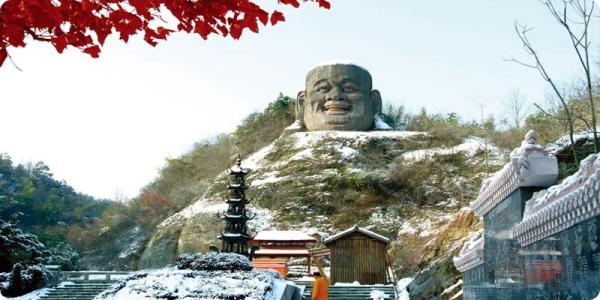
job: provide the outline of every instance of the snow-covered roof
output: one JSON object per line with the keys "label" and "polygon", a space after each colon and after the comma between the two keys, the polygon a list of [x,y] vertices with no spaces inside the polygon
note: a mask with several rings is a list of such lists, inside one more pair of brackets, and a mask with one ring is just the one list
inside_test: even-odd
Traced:
{"label": "snow-covered roof", "polygon": [[269,256],[269,257],[273,256],[294,257],[306,257],[310,256],[309,251],[303,246],[272,246],[266,245],[268,246],[261,246],[254,254],[255,257],[265,256]]}
{"label": "snow-covered roof", "polygon": [[312,242],[316,242],[316,239],[301,231],[259,231],[253,241],[254,242]]}
{"label": "snow-covered roof", "polygon": [[559,184],[535,194],[526,204],[523,219],[513,227],[513,234],[522,247],[548,237],[594,217],[600,216],[600,208],[597,204],[597,197],[600,186],[600,156],[592,154],[580,162],[580,169],[574,174],[566,178]]}
{"label": "snow-covered roof", "polygon": [[484,240],[481,232],[472,236],[463,246],[457,257],[453,257],[453,262],[457,270],[463,273],[471,269],[484,263],[483,257],[484,245]]}
{"label": "snow-covered roof", "polygon": [[359,227],[356,225],[352,227],[328,238],[324,241],[324,244],[328,244],[343,237],[347,236],[353,233],[358,232],[383,242],[385,243],[389,243],[390,239],[374,232],[368,230],[364,228]]}
{"label": "snow-covered roof", "polygon": [[528,136],[535,135],[535,131],[530,131],[521,145],[511,153],[511,161],[500,170],[490,177],[482,182],[482,186],[477,199],[471,202],[470,206],[477,215],[482,217],[495,207],[516,189],[520,187],[548,187],[555,183],[558,176],[558,168],[557,159],[542,147],[536,144],[535,139],[528,139]]}

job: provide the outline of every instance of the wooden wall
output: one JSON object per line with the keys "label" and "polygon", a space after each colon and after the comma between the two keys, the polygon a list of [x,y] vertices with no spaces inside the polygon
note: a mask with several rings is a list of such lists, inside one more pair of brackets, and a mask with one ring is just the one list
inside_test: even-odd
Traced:
{"label": "wooden wall", "polygon": [[331,279],[333,283],[340,282],[346,282],[350,283],[356,281],[362,284],[386,284],[386,271],[387,265],[386,261],[387,245],[380,241],[356,232],[332,242],[328,246],[331,251]]}

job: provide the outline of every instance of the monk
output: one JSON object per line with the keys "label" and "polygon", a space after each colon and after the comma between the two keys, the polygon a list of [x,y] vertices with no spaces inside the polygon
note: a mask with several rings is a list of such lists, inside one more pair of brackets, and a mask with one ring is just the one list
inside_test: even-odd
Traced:
{"label": "monk", "polygon": [[315,279],[312,292],[312,300],[327,300],[328,298],[328,290],[329,284],[327,279],[322,277],[319,271],[313,273]]}

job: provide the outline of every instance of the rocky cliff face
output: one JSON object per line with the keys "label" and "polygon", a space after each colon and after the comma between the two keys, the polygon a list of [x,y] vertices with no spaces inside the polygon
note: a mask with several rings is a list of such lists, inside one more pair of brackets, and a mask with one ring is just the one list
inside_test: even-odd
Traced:
{"label": "rocky cliff face", "polygon": [[[467,236],[479,227],[471,213],[460,209],[476,196],[481,180],[504,163],[505,153],[477,138],[470,138],[459,142],[418,132],[378,131],[372,132],[349,132],[323,131],[319,132],[300,132],[280,137],[275,142],[251,155],[242,162],[243,167],[251,169],[248,194],[257,217],[249,224],[253,230],[268,228],[305,230],[326,237],[355,224],[367,227],[392,239],[392,252],[396,274],[402,277],[415,276],[421,270],[439,264],[461,246]],[[195,203],[162,222],[152,234],[139,262],[139,269],[161,267],[171,262],[177,255],[190,252],[207,251],[210,244],[220,245],[216,238],[223,224],[216,214],[226,209],[224,202],[227,172],[218,176]],[[431,284],[452,285],[456,274],[446,274],[449,280],[417,286],[425,292]]]}

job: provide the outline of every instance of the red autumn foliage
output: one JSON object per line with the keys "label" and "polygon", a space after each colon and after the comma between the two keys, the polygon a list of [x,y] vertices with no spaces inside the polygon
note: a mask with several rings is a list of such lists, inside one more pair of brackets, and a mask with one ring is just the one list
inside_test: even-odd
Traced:
{"label": "red autumn foliage", "polygon": [[140,198],[140,209],[143,213],[141,219],[143,219],[155,217],[172,213],[173,206],[169,200],[157,194],[151,193],[145,193]]}
{"label": "red autumn foliage", "polygon": [[[272,25],[285,20],[283,14],[276,10],[271,13],[263,9],[251,0],[6,0],[0,7],[0,67],[8,56],[8,47],[25,47],[27,38],[51,43],[60,54],[68,46],[75,47],[94,57],[98,57],[107,36],[117,32],[122,40],[127,42],[132,35],[143,33],[145,41],[154,47],[159,40],[166,40],[172,32],[198,33],[205,40],[212,34],[239,39],[245,28],[258,33],[260,21],[264,26],[270,21]],[[278,0],[278,3],[298,8],[301,2],[316,2],[321,7],[329,9],[330,3],[326,0]],[[175,20],[167,22],[166,18],[173,19]]]}

